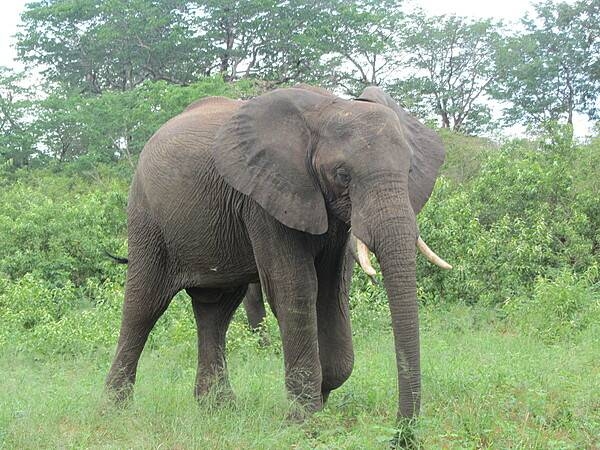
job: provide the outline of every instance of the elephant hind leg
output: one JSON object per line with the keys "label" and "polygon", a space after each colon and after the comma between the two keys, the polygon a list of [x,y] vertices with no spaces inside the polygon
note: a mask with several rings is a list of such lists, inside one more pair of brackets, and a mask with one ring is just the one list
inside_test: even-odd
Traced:
{"label": "elephant hind leg", "polygon": [[260,283],[253,283],[249,285],[243,302],[250,328],[254,331],[258,331],[262,322],[266,315],[265,307],[263,299],[261,286]]}
{"label": "elephant hind leg", "polygon": [[198,364],[195,388],[195,395],[198,399],[212,391],[224,398],[234,396],[228,379],[225,355],[225,339],[227,330],[235,311],[241,303],[248,286],[245,285],[231,289],[219,289],[197,288],[186,290],[192,299],[192,305],[197,326],[198,340]]}
{"label": "elephant hind leg", "polygon": [[123,308],[121,328],[116,353],[109,373],[106,382],[107,389],[114,394],[116,401],[126,400],[130,395],[135,381],[138,362],[151,330],[167,308],[174,294],[163,289],[157,291],[153,289],[141,289],[128,283]]}
{"label": "elephant hind leg", "polygon": [[117,402],[125,400],[130,396],[135,382],[137,367],[142,350],[154,325],[165,311],[176,293],[171,272],[167,268],[166,253],[160,239],[153,239],[152,233],[148,232],[145,237],[156,245],[136,246],[136,240],[130,239],[129,259],[120,333],[115,356],[106,381],[107,390]]}
{"label": "elephant hind leg", "polygon": [[263,298],[262,289],[260,283],[251,283],[248,287],[243,303],[246,313],[249,325],[252,331],[259,334],[260,339],[258,344],[262,347],[267,347],[270,343],[268,332],[261,325],[266,317],[266,313],[265,304]]}

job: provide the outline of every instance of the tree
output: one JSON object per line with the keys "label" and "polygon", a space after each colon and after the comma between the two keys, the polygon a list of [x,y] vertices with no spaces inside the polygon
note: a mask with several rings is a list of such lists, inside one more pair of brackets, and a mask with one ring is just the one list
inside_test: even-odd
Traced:
{"label": "tree", "polygon": [[318,2],[311,0],[297,0],[293,2],[283,2],[275,0],[197,0],[195,13],[198,27],[208,45],[208,52],[216,57],[215,67],[228,80],[252,76],[278,84],[293,82],[315,82],[326,85],[332,85],[339,81],[367,84],[377,84],[384,69],[391,60],[381,57],[392,48],[394,29],[399,13],[399,2],[395,0],[378,1],[364,0],[350,2],[343,0],[329,0]]}
{"label": "tree", "polygon": [[402,66],[406,74],[416,73],[394,83],[391,87],[398,97],[407,99],[408,106],[425,116],[434,114],[440,117],[442,128],[451,128],[456,131],[476,131],[482,129],[490,120],[489,108],[484,102],[485,96],[497,78],[494,55],[500,40],[499,25],[489,20],[477,20],[456,16],[427,16],[419,10],[407,17],[403,33],[402,48],[406,55],[405,61]]}
{"label": "tree", "polygon": [[505,109],[505,119],[508,124],[520,123],[530,125],[538,125],[548,121],[562,122],[572,126],[574,112],[581,112],[594,119],[599,111],[597,102],[600,85],[600,28],[599,24],[600,6],[599,2],[583,0],[573,4],[546,2],[535,5],[535,17],[525,17],[522,21],[526,31],[509,39],[507,45],[498,55],[499,83],[494,91],[494,98],[510,102],[510,106]]}
{"label": "tree", "polygon": [[31,115],[32,102],[30,90],[22,86],[24,76],[0,65],[0,163],[9,160],[15,167],[25,164],[32,153],[35,140],[30,131],[30,124],[27,117]]}
{"label": "tree", "polygon": [[133,166],[134,160],[152,134],[165,122],[180,112],[196,99],[211,95],[238,97],[252,95],[253,85],[247,82],[225,83],[220,76],[206,77],[185,87],[162,81],[147,81],[128,91],[106,91],[102,95],[84,94],[74,91],[56,89],[44,99],[39,101],[36,108],[37,112],[32,126],[41,145],[40,153],[54,158],[60,161],[67,161],[79,158],[84,155],[96,161],[107,161],[125,159]]}
{"label": "tree", "polygon": [[22,16],[23,25],[18,37],[18,48],[21,61],[40,68],[47,81],[62,84],[71,89],[98,94],[108,90],[130,90],[147,80],[163,80],[182,85],[188,84],[204,76],[219,74],[227,81],[251,77],[267,80],[272,85],[297,82],[313,82],[329,85],[343,82],[349,90],[357,91],[356,84],[379,84],[388,69],[392,68],[395,29],[400,16],[398,0],[354,0],[326,0],[318,3],[313,0],[154,0],[47,0],[28,4]]}
{"label": "tree", "polygon": [[166,80],[179,84],[189,83],[206,70],[201,49],[201,41],[194,37],[190,23],[188,2],[184,0],[156,0],[151,2],[144,0],[47,0],[27,4],[25,12],[21,16],[23,23],[21,31],[17,35],[18,41],[17,46],[20,59],[28,64],[42,68],[41,72],[48,81],[65,85],[69,88],[96,93],[106,90],[129,90],[147,80]]}
{"label": "tree", "polygon": [[255,69],[251,73],[255,76],[266,80],[273,84],[278,85],[286,83],[301,82],[320,84],[324,86],[331,86],[334,73],[339,64],[339,60],[323,57],[331,50],[325,43],[331,40],[331,36],[334,32],[331,26],[332,11],[340,0],[316,2],[309,0],[298,0],[294,2],[280,2],[276,8],[267,14],[269,25],[264,30],[261,40],[260,52],[257,59],[253,53],[252,60],[256,62]]}
{"label": "tree", "polygon": [[328,19],[323,26],[331,30],[329,34],[320,31],[323,54],[339,55],[333,82],[344,87],[346,93],[356,96],[368,85],[378,85],[391,82],[399,65],[398,32],[404,25],[404,15],[401,9],[401,3],[397,0],[362,0],[351,2],[331,2],[330,11],[324,16]]}

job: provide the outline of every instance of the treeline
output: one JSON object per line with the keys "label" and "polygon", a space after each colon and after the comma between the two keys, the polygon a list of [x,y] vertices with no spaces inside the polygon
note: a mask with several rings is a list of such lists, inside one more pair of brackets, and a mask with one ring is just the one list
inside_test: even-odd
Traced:
{"label": "treeline", "polygon": [[[572,3],[541,2],[534,7],[534,15],[523,17],[518,31],[500,22],[455,16],[430,16],[397,0],[291,0],[186,0],[49,0],[27,3],[17,41],[18,58],[28,69],[24,74],[0,68],[0,160],[13,165],[40,164],[50,159],[64,161],[84,156],[104,160],[134,158],[152,132],[169,117],[179,112],[186,104],[208,91],[242,97],[298,82],[314,83],[346,95],[356,95],[367,84],[381,85],[422,118],[436,121],[442,127],[472,134],[516,122],[539,130],[552,121],[572,125],[574,112],[597,118],[600,87],[600,1],[582,0]],[[489,102],[493,99],[505,105],[502,123],[492,124]]]}
{"label": "treeline", "polygon": [[[561,127],[535,141],[513,141],[498,147],[487,141],[444,130],[441,134],[450,154],[432,197],[418,217],[419,229],[429,244],[455,266],[452,271],[442,271],[418,257],[418,291],[421,304],[438,310],[452,304],[476,305],[495,310],[510,333],[517,329],[549,343],[577,339],[600,322],[600,184],[596,173],[600,163],[600,138],[585,145],[573,144]],[[132,171],[127,162],[90,164],[83,158],[70,163],[33,170],[0,167],[0,345],[47,354],[75,354],[110,348],[111,353],[121,314],[125,268],[106,257],[104,249],[120,255],[127,255],[125,206]],[[385,289],[372,283],[357,267],[352,285],[351,300],[353,319],[357,330],[381,333],[371,325],[377,312],[389,318]],[[175,301],[153,332],[153,344],[189,343],[194,339],[195,327],[189,301]],[[228,349],[244,346],[255,348],[257,337],[251,338],[245,321],[238,317],[228,335]],[[277,336],[275,321],[268,321],[273,337]]]}

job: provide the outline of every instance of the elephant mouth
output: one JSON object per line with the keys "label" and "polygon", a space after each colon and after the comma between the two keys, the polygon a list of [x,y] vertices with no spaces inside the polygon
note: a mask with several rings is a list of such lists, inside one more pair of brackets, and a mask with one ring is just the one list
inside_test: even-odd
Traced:
{"label": "elephant mouth", "polygon": [[[374,283],[378,284],[375,278],[377,273],[371,264],[369,255],[370,251],[365,243],[353,234],[351,234],[349,245],[350,252],[355,260],[366,274]],[[437,266],[446,270],[452,269],[452,266],[439,256],[427,245],[423,239],[419,236],[416,242],[417,249],[425,256],[428,261]]]}

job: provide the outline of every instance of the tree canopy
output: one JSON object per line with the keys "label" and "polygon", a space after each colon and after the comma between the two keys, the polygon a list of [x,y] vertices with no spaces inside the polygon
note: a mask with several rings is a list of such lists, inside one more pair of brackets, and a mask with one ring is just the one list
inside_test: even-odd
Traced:
{"label": "tree canopy", "polygon": [[597,119],[600,82],[600,4],[595,0],[581,0],[571,3],[546,1],[535,6],[535,14],[522,18],[522,29],[516,32],[496,21],[451,15],[429,16],[419,9],[411,10],[401,0],[296,0],[39,0],[26,5],[17,39],[18,59],[42,79],[35,89],[25,87],[27,77],[4,68],[0,72],[0,157],[22,165],[35,156],[38,163],[48,157],[64,160],[90,155],[103,158],[134,158],[153,131],[166,119],[182,110],[195,96],[219,93],[246,96],[299,82],[314,83],[343,95],[357,96],[367,84],[383,86],[416,115],[439,126],[466,133],[477,133],[494,128],[489,100],[501,101],[504,106],[503,124],[536,125],[550,121],[572,125],[574,112]]}
{"label": "tree canopy", "polygon": [[495,98],[509,102],[505,117],[508,123],[540,124],[550,120],[563,121],[572,126],[574,112],[579,112],[597,119],[598,107],[598,95],[600,88],[600,3],[592,1],[580,1],[573,4],[546,2],[535,5],[534,17],[525,16],[522,20],[525,31],[509,38],[505,46],[501,48],[498,57],[498,83],[495,87]]}
{"label": "tree canopy", "polygon": [[490,20],[477,20],[454,16],[426,16],[421,10],[410,16],[404,31],[403,47],[407,55],[403,64],[404,72],[407,76],[396,83],[396,90],[405,96],[409,104],[426,115],[433,113],[440,117],[442,127],[460,131],[467,129],[476,131],[491,118],[489,108],[482,100],[498,77],[495,65],[495,54],[501,42],[498,25]]}

